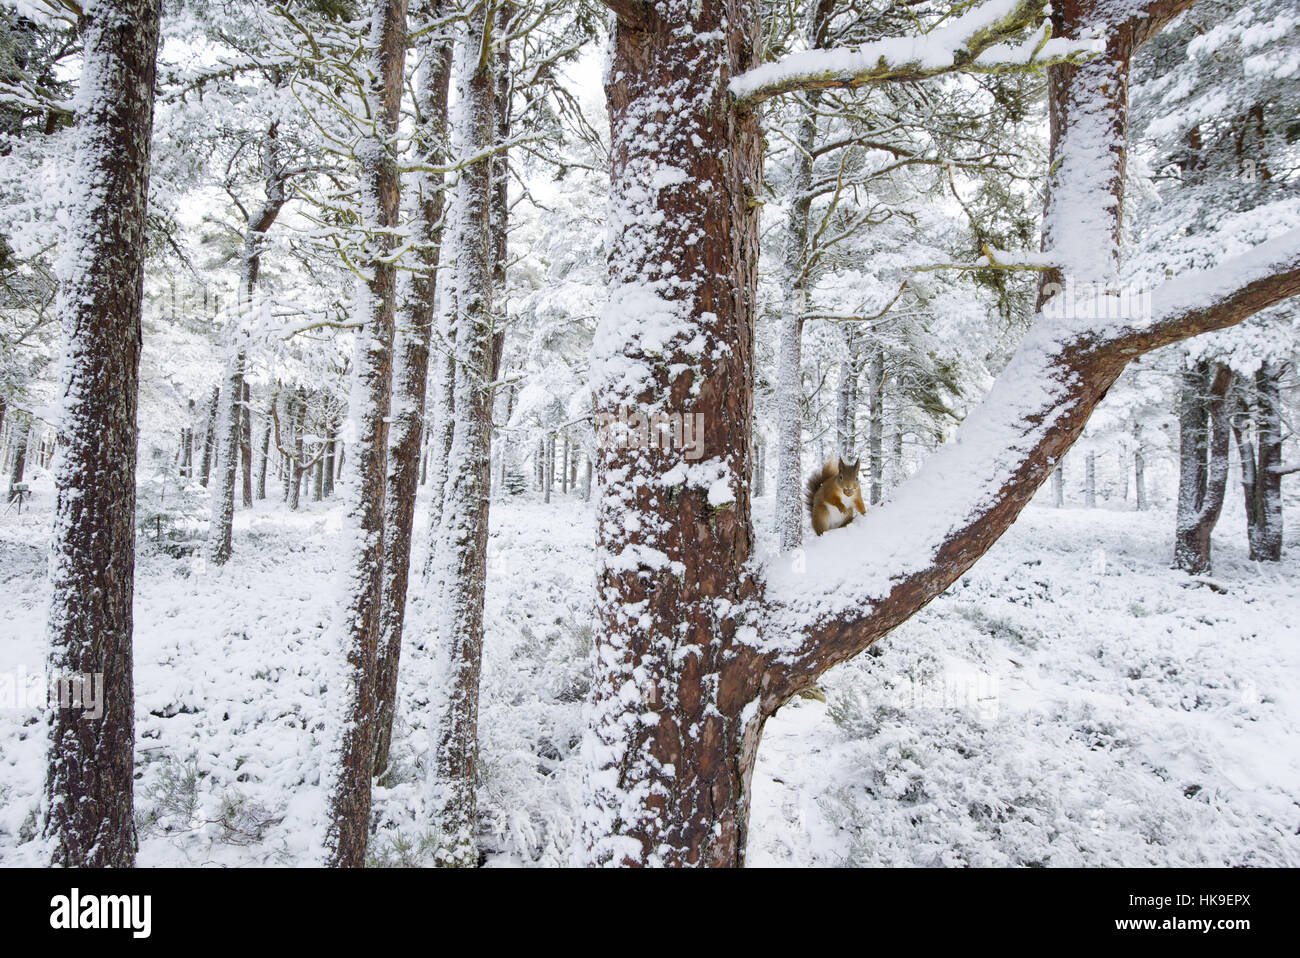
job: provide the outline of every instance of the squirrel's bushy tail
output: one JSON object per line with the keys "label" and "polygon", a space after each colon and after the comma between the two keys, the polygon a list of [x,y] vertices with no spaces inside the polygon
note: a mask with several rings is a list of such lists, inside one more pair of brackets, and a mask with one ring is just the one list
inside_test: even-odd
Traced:
{"label": "squirrel's bushy tail", "polygon": [[838,472],[839,463],[837,458],[832,458],[809,476],[806,482],[804,497],[805,505],[810,517],[812,514],[815,496],[823,482],[832,477]]}

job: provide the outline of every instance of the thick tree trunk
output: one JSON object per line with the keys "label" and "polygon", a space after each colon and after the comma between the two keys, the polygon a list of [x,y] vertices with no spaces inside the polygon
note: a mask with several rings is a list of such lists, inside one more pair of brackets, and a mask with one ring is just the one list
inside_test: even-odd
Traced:
{"label": "thick tree trunk", "polygon": [[343,535],[345,541],[343,595],[335,630],[339,656],[346,662],[336,694],[337,740],[331,744],[326,784],[329,803],[325,845],[327,863],[339,867],[363,867],[368,842],[376,719],[375,673],[383,581],[384,525],[395,306],[395,267],[391,258],[400,211],[400,175],[395,155],[406,48],[406,0],[377,0],[368,38],[371,100],[374,129],[360,147],[362,194],[361,223],[370,233],[368,243],[373,252],[366,268],[370,274],[359,308],[362,329],[357,338],[351,405],[357,460],[354,479],[349,485]]}
{"label": "thick tree trunk", "polygon": [[[384,525],[384,581],[378,644],[375,773],[380,776],[388,765],[397,694],[398,672],[408,593],[412,526],[418,482],[426,403],[426,380],[437,295],[438,262],[444,201],[443,175],[425,173],[417,182],[417,216],[414,228],[418,269],[403,290],[402,322],[395,351],[398,358],[394,415],[389,444],[388,489]],[[446,163],[445,133],[452,50],[449,40],[438,36],[430,45],[418,82],[420,126],[416,133],[423,164],[436,169]],[[443,15],[441,2],[430,9],[431,21]]]}
{"label": "thick tree trunk", "polygon": [[1250,558],[1257,561],[1280,561],[1282,548],[1281,467],[1280,364],[1266,361],[1255,375],[1253,395],[1244,387],[1234,399],[1232,426],[1238,448],[1242,474]]}
{"label": "thick tree trunk", "polygon": [[[752,548],[749,490],[758,209],[762,172],[762,142],[754,112],[733,110],[726,89],[731,76],[754,65],[760,45],[757,5],[743,0],[665,0],[617,22],[607,88],[612,132],[611,221],[620,225],[610,254],[611,300],[596,338],[614,345],[596,355],[597,414],[609,421],[623,409],[649,414],[702,415],[711,482],[681,482],[679,454],[617,441],[600,442],[597,564],[599,617],[591,731],[585,750],[593,759],[585,811],[587,861],[607,864],[740,865],[744,851],[750,773],[763,718],[744,709],[757,693],[758,673],[738,636],[746,630],[739,611],[755,594],[745,570]],[[798,545],[798,448],[788,407],[784,413],[778,519],[784,546]],[[790,267],[784,277],[783,341],[793,339],[802,306]],[[783,355],[782,403],[797,405],[798,356]],[[803,246],[796,239],[787,250],[788,262],[798,262]],[[629,515],[649,519],[630,532]]]}
{"label": "thick tree trunk", "polygon": [[76,102],[78,145],[75,163],[84,190],[75,195],[67,241],[77,253],[61,277],[59,307],[64,337],[63,408],[59,441],[63,449],[56,477],[57,500],[52,538],[49,675],[55,679],[102,677],[101,716],[76,707],[52,709],[44,832],[52,847],[53,864],[72,867],[125,867],[133,865],[137,847],[133,805],[134,708],[132,670],[135,479],[142,288],[155,69],[160,7],[158,0],[100,0],[82,15],[82,78]]}
{"label": "thick tree trunk", "polygon": [[1257,521],[1249,541],[1251,558],[1260,561],[1277,561],[1281,559],[1283,540],[1283,520],[1281,486],[1282,450],[1281,396],[1280,389],[1281,365],[1275,362],[1265,362],[1256,373],[1256,426],[1258,461],[1256,480]]}
{"label": "thick tree trunk", "polygon": [[[491,461],[491,382],[495,339],[494,318],[493,163],[485,158],[463,168],[458,189],[454,327],[457,356],[454,400],[456,416],[444,500],[436,576],[443,586],[437,638],[440,655],[447,666],[445,699],[437,727],[433,820],[440,838],[435,860],[445,866],[472,866],[478,864],[476,784],[478,699],[481,664]],[[491,4],[479,1],[472,9],[457,47],[457,120],[459,139],[469,156],[486,154],[496,140],[499,103],[495,72],[498,66],[488,42],[499,25],[489,18]]]}
{"label": "thick tree trunk", "polygon": [[1211,570],[1211,536],[1222,508],[1228,472],[1230,430],[1227,392],[1232,380],[1232,372],[1225,366],[1202,361],[1184,372],[1180,411],[1180,480],[1176,519],[1175,566],[1194,575]]}

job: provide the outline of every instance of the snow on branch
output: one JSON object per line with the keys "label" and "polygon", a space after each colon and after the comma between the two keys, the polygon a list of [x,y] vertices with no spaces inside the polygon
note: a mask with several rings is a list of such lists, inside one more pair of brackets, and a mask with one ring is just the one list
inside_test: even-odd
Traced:
{"label": "snow on branch", "polygon": [[1253,314],[1300,293],[1300,232],[1298,228],[1216,268],[1173,279],[1151,293],[1151,320],[1136,326],[1130,317],[1112,332],[1095,324],[1078,326],[1041,314],[983,402],[967,417],[951,441],[935,452],[886,504],[803,551],[772,557],[764,570],[766,623],[754,633],[754,651],[768,662],[763,708],[771,710],[834,665],[856,655],[948,588],[1007,530],[1082,431],[1093,409],[1134,356],[1199,333],[1240,323]]}
{"label": "snow on branch", "polygon": [[[791,54],[778,62],[763,65],[735,77],[729,87],[734,98],[743,104],[753,104],[781,93],[817,88],[856,87],[882,82],[923,79],[952,72],[1000,73],[1041,67],[1056,63],[1081,61],[1102,49],[1101,39],[1052,39],[1050,22],[1043,18],[1045,0],[990,0],[919,37],[890,38],[870,42],[857,47],[807,51]],[[1016,39],[1031,28],[1028,39]]]}
{"label": "snow on branch", "polygon": [[1191,272],[1170,280],[1151,292],[1151,320],[1115,331],[1108,337],[1116,348],[1131,354],[1144,352],[1206,332],[1238,324],[1255,313],[1300,293],[1300,227],[1258,245],[1248,252],[1210,269]]}

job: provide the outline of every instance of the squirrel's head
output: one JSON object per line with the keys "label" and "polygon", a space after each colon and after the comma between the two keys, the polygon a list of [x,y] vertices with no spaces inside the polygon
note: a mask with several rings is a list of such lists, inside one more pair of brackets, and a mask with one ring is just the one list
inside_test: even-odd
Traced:
{"label": "squirrel's head", "polygon": [[837,476],[837,481],[845,493],[853,496],[858,491],[859,483],[859,471],[860,461],[850,464],[840,460]]}

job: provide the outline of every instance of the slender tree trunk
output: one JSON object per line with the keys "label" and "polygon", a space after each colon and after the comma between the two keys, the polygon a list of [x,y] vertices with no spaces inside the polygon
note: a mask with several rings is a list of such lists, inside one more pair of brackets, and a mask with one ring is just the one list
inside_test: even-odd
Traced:
{"label": "slender tree trunk", "polygon": [[[478,700],[481,664],[491,461],[491,382],[495,339],[494,321],[493,164],[484,158],[463,168],[456,198],[458,204],[455,285],[455,339],[457,354],[454,401],[456,418],[443,506],[438,578],[443,583],[442,608],[438,623],[438,644],[448,669],[444,707],[437,728],[433,817],[440,839],[435,859],[444,866],[473,866],[478,862],[476,785]],[[498,100],[495,72],[499,64],[488,43],[499,24],[490,19],[491,3],[479,2],[472,7],[457,46],[457,136],[469,156],[486,154],[496,140]]]}
{"label": "slender tree trunk", "polygon": [[1052,473],[1054,506],[1059,509],[1064,507],[1065,503],[1065,478],[1064,461],[1063,457],[1056,465]]}
{"label": "slender tree trunk", "polygon": [[28,447],[31,431],[31,417],[24,413],[19,413],[14,416],[15,422],[15,431],[10,468],[9,487],[10,485],[9,499],[11,500],[16,496],[12,488],[23,481]]}
{"label": "slender tree trunk", "polygon": [[232,549],[232,528],[234,508],[234,491],[237,477],[242,413],[241,402],[244,387],[243,374],[245,355],[242,349],[231,349],[224,380],[220,389],[221,402],[214,430],[216,445],[216,482],[211,487],[211,517],[207,547],[207,559],[215,565],[222,565],[229,559]]}
{"label": "slender tree trunk", "polygon": [[243,390],[243,400],[241,414],[240,450],[242,483],[242,502],[245,509],[253,507],[252,453],[251,389],[245,378]]}
{"label": "slender tree trunk", "polygon": [[1094,452],[1088,452],[1085,459],[1085,506],[1090,509],[1096,508],[1096,469],[1095,456]]}
{"label": "slender tree trunk", "polygon": [[1133,433],[1134,440],[1133,457],[1133,471],[1135,510],[1144,511],[1147,507],[1145,480],[1145,461],[1143,449],[1142,430],[1142,423],[1135,423]]}
{"label": "slender tree trunk", "polygon": [[873,348],[868,364],[869,416],[868,450],[870,491],[870,503],[875,504],[882,502],[884,489],[882,439],[884,420],[884,358],[883,351],[878,345]]}
{"label": "slender tree trunk", "polygon": [[215,386],[213,391],[209,406],[204,442],[201,472],[201,486],[208,487],[212,467],[220,394],[220,386]]}
{"label": "slender tree trunk", "polygon": [[68,241],[77,252],[60,279],[59,309],[64,334],[63,407],[59,441],[63,449],[55,481],[57,498],[52,539],[49,674],[61,679],[102,675],[101,716],[76,707],[52,709],[44,829],[56,865],[74,867],[130,867],[137,851],[133,803],[134,708],[132,670],[135,480],[142,288],[155,69],[160,9],[158,0],[100,0],[82,14],[83,57],[80,89],[76,101],[78,181],[87,187],[74,197]]}
{"label": "slender tree trunk", "polygon": [[856,461],[860,458],[855,451],[857,440],[857,419],[860,340],[850,324],[845,324],[842,331],[844,355],[840,363],[840,376],[837,394],[837,412],[836,423],[838,454],[845,461]]}
{"label": "slender tree trunk", "polygon": [[[256,498],[260,500],[266,500],[266,484],[268,468],[270,457],[270,444],[273,425],[271,420],[270,409],[268,408],[265,420],[260,447],[260,455],[256,488]],[[278,395],[272,394],[271,405],[275,404],[278,400]]]}
{"label": "slender tree trunk", "polygon": [[[425,174],[417,183],[416,254],[418,258],[417,271],[403,290],[402,323],[395,351],[398,358],[395,407],[388,454],[388,492],[384,523],[384,581],[378,644],[375,773],[381,775],[388,765],[397,694],[398,672],[407,601],[412,530],[426,407],[426,380],[437,295],[438,264],[444,194],[442,174]],[[446,162],[445,133],[452,50],[450,41],[440,36],[431,44],[418,81],[420,128],[416,135],[424,164],[435,169]],[[430,11],[430,20],[442,17],[444,5],[438,2]]]}
{"label": "slender tree trunk", "polygon": [[406,0],[377,0],[369,38],[370,98],[376,127],[357,152],[361,159],[362,203],[360,222],[370,233],[369,282],[360,306],[362,330],[358,336],[351,401],[357,441],[355,479],[348,485],[348,505],[344,519],[343,599],[335,629],[340,655],[346,662],[341,686],[336,691],[338,738],[332,747],[326,782],[329,805],[325,844],[327,862],[334,867],[364,866],[369,829],[377,702],[375,675],[383,583],[384,538],[388,435],[391,392],[396,270],[391,258],[400,211],[400,179],[395,146],[400,111],[406,43]]}

